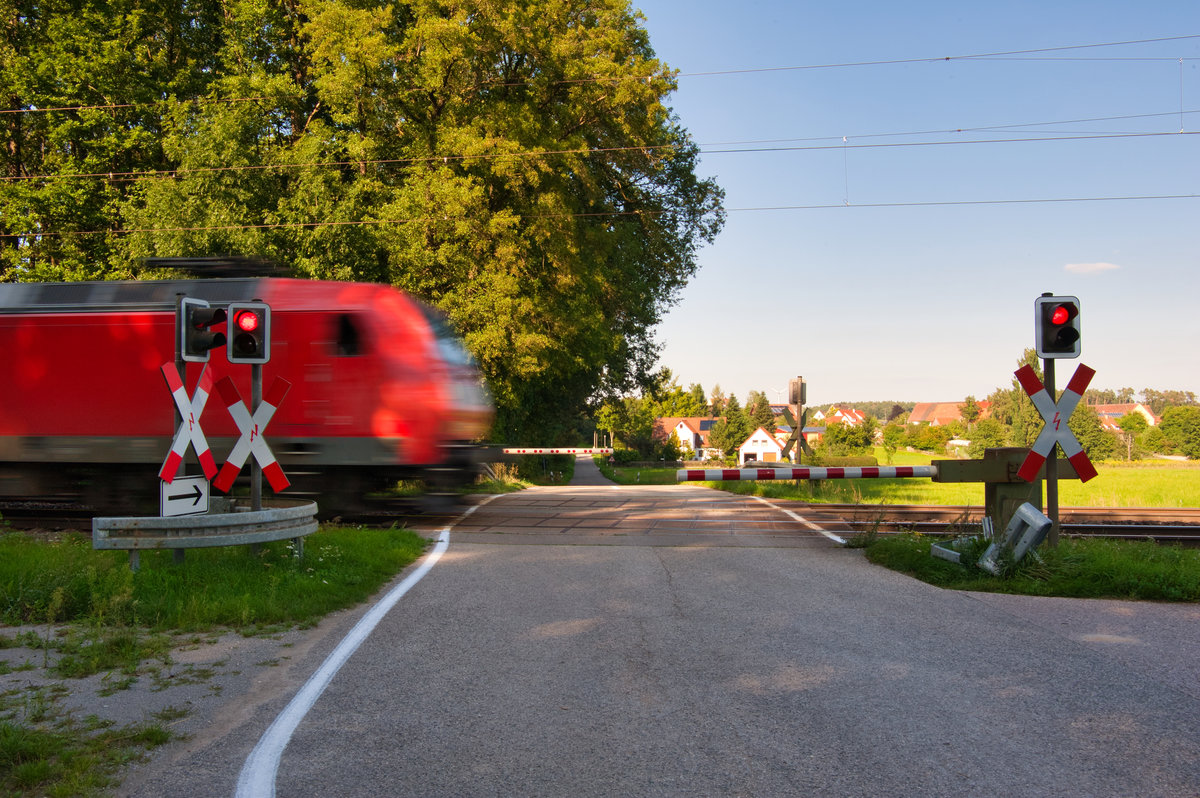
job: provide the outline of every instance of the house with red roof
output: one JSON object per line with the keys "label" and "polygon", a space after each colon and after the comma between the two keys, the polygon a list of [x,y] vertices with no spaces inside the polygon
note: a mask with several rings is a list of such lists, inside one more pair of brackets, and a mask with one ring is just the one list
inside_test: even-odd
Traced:
{"label": "house with red roof", "polygon": [[1120,403],[1118,404],[1103,404],[1091,405],[1099,417],[1103,429],[1114,431],[1120,431],[1119,421],[1123,417],[1131,413],[1141,414],[1146,419],[1148,426],[1156,426],[1161,423],[1161,418],[1154,414],[1149,407],[1141,403]]}
{"label": "house with red roof", "polygon": [[655,420],[653,435],[655,439],[665,441],[673,434],[678,439],[682,457],[686,459],[704,460],[719,456],[719,452],[708,443],[712,425],[721,418],[701,417],[663,417]]}
{"label": "house with red roof", "polygon": [[767,432],[763,427],[759,427],[738,447],[738,462],[743,465],[749,462],[757,461],[766,462],[778,462],[784,459],[782,455],[784,444],[780,442],[776,436]]}
{"label": "house with red roof", "polygon": [[865,414],[861,411],[853,408],[840,408],[836,406],[832,406],[828,413],[822,415],[827,424],[833,424],[844,423],[852,426],[856,426],[865,422],[866,418]]}
{"label": "house with red roof", "polygon": [[[929,402],[925,403],[917,403],[909,414],[908,423],[915,424],[928,423],[932,426],[944,426],[956,421],[962,421],[961,411],[965,402]],[[991,403],[986,400],[976,402],[981,411],[980,418],[986,417]]]}

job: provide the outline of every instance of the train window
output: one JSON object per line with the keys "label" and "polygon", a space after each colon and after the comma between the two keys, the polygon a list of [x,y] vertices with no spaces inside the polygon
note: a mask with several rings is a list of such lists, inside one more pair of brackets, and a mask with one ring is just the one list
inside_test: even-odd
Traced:
{"label": "train window", "polygon": [[359,323],[354,320],[350,314],[341,314],[338,318],[336,334],[336,351],[338,356],[357,356],[363,354],[363,346]]}
{"label": "train window", "polygon": [[446,363],[453,366],[467,366],[474,365],[474,359],[463,346],[461,341],[449,323],[448,319],[442,312],[420,302],[420,307],[435,336],[439,354]]}

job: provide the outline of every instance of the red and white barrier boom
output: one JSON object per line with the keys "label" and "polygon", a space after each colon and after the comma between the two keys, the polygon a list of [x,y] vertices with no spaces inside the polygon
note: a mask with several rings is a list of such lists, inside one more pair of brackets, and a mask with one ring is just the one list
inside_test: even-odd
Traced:
{"label": "red and white barrier boom", "polygon": [[504,454],[536,454],[540,455],[555,454],[612,454],[613,448],[505,448],[502,450]]}
{"label": "red and white barrier boom", "polygon": [[937,466],[924,466],[835,467],[816,467],[729,469],[681,469],[677,471],[677,481],[718,481],[826,479],[890,478],[913,477],[933,477],[937,475]]}

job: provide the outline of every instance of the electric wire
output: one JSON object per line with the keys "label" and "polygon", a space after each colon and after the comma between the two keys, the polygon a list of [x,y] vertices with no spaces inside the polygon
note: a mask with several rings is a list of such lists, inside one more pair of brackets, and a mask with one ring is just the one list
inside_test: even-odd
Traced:
{"label": "electric wire", "polygon": [[[1154,57],[1109,57],[1026,59],[1020,57],[1033,54],[1108,47],[1128,46],[1200,39],[1200,34],[1187,34],[1175,36],[1016,50],[946,56],[872,60],[833,63],[686,72],[665,72],[639,76],[605,77],[590,77],[549,81],[555,85],[568,85],[633,81],[647,81],[663,77],[683,78],[831,69],[980,60],[1018,61],[1023,60],[1050,61],[1194,61],[1200,58],[1164,56]],[[0,115],[151,107],[172,102],[168,98],[145,103],[87,104],[41,108],[0,109]],[[243,98],[199,98],[175,100],[177,104],[185,104],[259,101],[270,99],[265,97],[247,97]],[[531,86],[532,80],[508,82],[495,81],[482,84],[484,88]]]}
{"label": "electric wire", "polygon": [[[660,152],[678,149],[677,144],[520,151],[472,155],[437,155],[412,158],[366,159],[230,166],[194,167],[177,167],[161,170],[90,172],[0,176],[0,182],[75,179],[106,179],[112,183],[168,179],[184,175],[266,171],[292,169],[419,165],[427,163],[476,162],[494,161],[509,158],[539,158],[575,155],[587,157],[625,152]],[[815,137],[809,138],[762,140],[703,145],[698,147],[699,154],[730,154],[862,149],[887,149],[917,147],[952,146],[1148,138],[1196,135],[1197,131],[1166,131],[1103,133],[1067,133],[1041,136],[885,143],[849,143],[851,139],[924,135],[928,133],[901,133]],[[786,142],[835,141],[840,143],[783,146]],[[931,131],[927,132],[969,132],[1000,128],[963,128],[956,131]],[[1178,116],[1179,111],[1154,116]],[[777,146],[752,146],[758,144],[773,144]]]}
{"label": "electric wire", "polygon": [[[736,207],[723,209],[725,213],[751,213],[785,211],[799,211],[947,207],[1155,201],[1200,199],[1200,193],[1146,195],[1053,197],[968,200],[875,202],[871,203],[838,203]],[[102,230],[0,233],[0,239],[30,239],[101,235],[118,235],[211,232],[281,229],[309,230],[336,227],[363,227],[447,221],[444,215],[426,215],[412,217],[365,220],[212,225],[151,228],[118,228]],[[537,214],[513,214],[512,218],[521,220],[607,218],[654,216],[669,214],[670,210],[640,210],[629,211],[607,211]]]}

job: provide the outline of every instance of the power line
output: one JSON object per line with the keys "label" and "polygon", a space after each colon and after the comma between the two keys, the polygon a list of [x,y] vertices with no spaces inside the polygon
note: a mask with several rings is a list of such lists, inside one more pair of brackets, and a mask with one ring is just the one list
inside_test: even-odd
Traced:
{"label": "power line", "polygon": [[829,135],[809,137],[767,139],[743,141],[709,142],[700,146],[705,147],[796,142],[805,141],[839,141],[843,138],[852,139],[938,135],[972,132],[1003,131],[1011,129],[1110,121],[1122,121],[1168,117],[1174,118],[1182,114],[1200,113],[1200,108],[1191,110],[1081,118],[1040,122],[1011,123],[969,127],[943,128],[927,130],[862,134]]}
{"label": "power line", "polygon": [[822,145],[758,147],[739,147],[727,149],[701,149],[702,154],[719,154],[806,151],[857,149],[885,149],[896,148],[1019,143],[1073,141],[1158,137],[1167,136],[1196,135],[1196,132],[1162,132],[1062,135],[1019,138],[953,140],[923,142],[867,143],[862,144],[842,143]]}
{"label": "power line", "polygon": [[[171,179],[182,175],[264,171],[290,169],[412,165],[442,162],[492,161],[507,158],[539,158],[567,155],[593,156],[624,152],[660,152],[677,148],[676,144],[619,147],[524,151],[476,155],[423,156],[418,158],[351,160],[255,165],[199,167],[182,167],[156,171],[76,173],[0,176],[0,183],[20,181],[70,179],[107,179],[111,182],[139,182],[147,180]],[[788,146],[738,146],[745,145],[884,137],[927,135],[935,133],[976,132],[1050,124],[1066,124],[1070,122],[1046,122],[993,127],[902,133],[892,133],[749,141],[703,145],[699,147],[700,154],[724,154],[920,147],[1079,141],[1197,135],[1196,131],[1174,131],[1099,133],[1073,133],[1015,138],[969,139],[917,142],[877,143],[851,143],[844,141],[822,145]],[[1160,114],[1099,118],[1104,119],[1126,119],[1141,116],[1178,116],[1180,111]]]}
{"label": "power line", "polygon": [[[1159,195],[1127,195],[1121,196],[1016,198],[1012,199],[924,201],[760,206],[723,209],[728,213],[854,209],[951,207],[1080,203],[1200,199],[1200,194],[1163,194]],[[362,227],[404,224],[429,221],[444,222],[446,217],[438,215],[389,219],[371,220],[212,225],[206,226],[42,232],[0,234],[0,238],[21,239],[97,235],[119,235],[279,229],[309,230],[334,227]],[[639,210],[549,214],[519,214],[512,217],[518,219],[562,219],[607,218],[662,215],[671,211]]]}
{"label": "power line", "polygon": [[978,206],[1107,202],[1165,200],[1200,199],[1200,194],[1166,194],[1162,195],[1132,195],[1120,196],[1041,198],[1025,198],[985,200],[913,201],[899,202],[857,203],[763,206],[724,209],[727,213],[843,209],[912,208],[937,207]]}
{"label": "power line", "polygon": [[[1019,57],[1033,54],[1200,39],[1200,33],[1176,36],[1041,48],[946,56],[874,60],[802,65],[674,73],[674,77],[697,77],[848,68],[974,60],[1041,61],[1192,61],[1200,58],[1156,57],[1124,57],[1054,58],[1036,59]],[[144,103],[97,104],[36,108],[0,109],[0,114],[44,113],[89,110],[108,110],[157,106],[172,102],[167,99]],[[629,81],[650,81],[655,78],[670,77],[664,74],[638,76],[612,77],[590,77],[550,81],[554,85],[577,85],[591,83],[611,83]],[[265,97],[247,97],[243,98],[198,98],[177,100],[178,104],[223,103],[257,101],[270,99]],[[485,82],[484,87],[507,88],[530,85],[533,81],[500,82]]]}
{"label": "power line", "polygon": [[[842,62],[792,66],[705,71],[701,72],[679,73],[676,77],[697,77],[791,71],[816,70],[942,62],[986,59],[1017,60],[1017,56],[1093,48],[1108,47],[1187,40],[1200,38],[1200,34],[1077,45],[949,56]],[[1176,61],[1175,57],[1166,60]]]}
{"label": "power line", "polygon": [[[112,110],[130,108],[142,108],[163,105],[172,102],[169,98],[141,103],[118,103],[87,105],[59,106],[40,108],[16,109],[0,109],[0,115],[9,114],[40,113],[89,110]],[[173,101],[177,104],[191,104],[195,105],[263,101],[271,98],[265,97],[244,97],[242,98],[196,98]]]}

